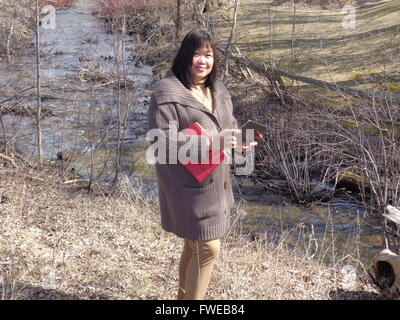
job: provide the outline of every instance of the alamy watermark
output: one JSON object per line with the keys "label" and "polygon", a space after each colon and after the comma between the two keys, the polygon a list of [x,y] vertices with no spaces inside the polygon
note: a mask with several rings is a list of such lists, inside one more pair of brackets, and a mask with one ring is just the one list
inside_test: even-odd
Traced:
{"label": "alamy watermark", "polygon": [[356,27],[356,17],[355,8],[354,6],[345,4],[342,8],[341,11],[342,14],[346,14],[345,15],[342,20],[341,24],[344,29],[355,29]]}
{"label": "alamy watermark", "polygon": [[42,8],[41,13],[45,15],[42,19],[42,27],[45,29],[52,29],[52,30],[56,29],[56,10],[54,6],[50,5],[47,5]]}
{"label": "alamy watermark", "polygon": [[[231,148],[225,146],[229,144],[224,142],[224,147],[219,145],[219,139],[214,140],[212,150],[207,150],[206,136],[198,136],[194,130],[186,129],[185,133],[177,131],[177,126],[175,121],[171,121],[168,126],[168,130],[162,130],[158,128],[152,129],[147,132],[146,140],[153,143],[146,149],[146,162],[152,165],[157,164],[176,164],[179,162],[183,164],[191,163],[194,164],[219,164],[221,161],[220,154],[220,150],[224,150],[224,158],[223,163],[232,164],[234,158],[235,170],[235,174],[240,175],[249,175],[254,171],[255,151],[254,147],[249,148],[245,153],[239,148],[235,148],[233,155]],[[246,141],[254,141],[254,130],[246,130]],[[242,138],[240,133],[236,137],[238,146],[242,146]],[[207,131],[210,136],[218,133],[217,129]]]}

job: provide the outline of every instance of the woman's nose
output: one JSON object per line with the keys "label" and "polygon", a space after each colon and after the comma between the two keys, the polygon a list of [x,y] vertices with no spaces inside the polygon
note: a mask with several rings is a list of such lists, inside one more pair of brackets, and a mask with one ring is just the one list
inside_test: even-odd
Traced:
{"label": "woman's nose", "polygon": [[205,57],[201,55],[198,57],[198,62],[203,63],[205,62]]}

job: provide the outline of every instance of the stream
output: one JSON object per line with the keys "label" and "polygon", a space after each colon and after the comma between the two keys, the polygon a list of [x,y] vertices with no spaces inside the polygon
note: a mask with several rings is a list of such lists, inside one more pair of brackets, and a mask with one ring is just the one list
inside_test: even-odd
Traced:
{"label": "stream", "polygon": [[[41,71],[43,120],[42,125],[43,158],[55,162],[69,150],[73,150],[77,157],[73,166],[76,173],[87,179],[92,173],[94,179],[109,183],[114,178],[115,148],[118,135],[115,127],[118,108],[117,89],[109,84],[107,75],[116,71],[114,42],[113,35],[105,32],[101,21],[90,14],[93,1],[77,0],[70,9],[56,11],[56,29],[41,29],[42,66]],[[335,263],[347,254],[356,256],[369,268],[373,256],[381,249],[381,229],[377,219],[368,215],[355,205],[336,199],[327,204],[320,204],[307,208],[297,206],[287,198],[267,193],[261,185],[257,185],[242,177],[236,177],[234,185],[235,204],[232,210],[234,228],[252,238],[266,233],[275,242],[287,229],[296,232],[315,247],[321,248],[324,242],[329,261]],[[127,37],[119,53],[124,56],[126,77],[130,86],[127,93],[121,94],[121,100],[131,105],[124,142],[124,150],[121,167],[123,175],[129,178],[135,188],[135,181],[140,181],[146,192],[156,197],[157,187],[154,167],[146,163],[146,128],[147,108],[154,83],[151,67],[136,61],[136,49],[131,37]],[[3,116],[7,136],[16,150],[28,157],[37,158],[37,139],[35,118],[28,112],[36,108],[35,89],[22,92],[18,103],[9,101],[13,108],[24,112],[7,112]],[[12,69],[8,71],[5,65],[0,65],[0,92],[1,100],[14,96],[16,92],[35,86],[36,77],[34,47],[14,59]],[[335,240],[332,246],[331,234]],[[91,163],[95,164],[91,173]]]}
{"label": "stream", "polygon": [[[77,0],[70,9],[56,11],[56,29],[46,29],[41,26],[41,73],[42,95],[42,135],[44,159],[56,159],[72,149],[78,157],[73,169],[80,175],[86,178],[90,176],[90,160],[95,163],[92,174],[94,178],[108,183],[111,179],[115,156],[111,149],[115,149],[118,132],[116,126],[118,117],[117,100],[118,93],[115,83],[110,85],[109,75],[116,72],[115,52],[119,52],[120,61],[124,58],[125,68],[120,67],[120,71],[126,73],[126,81],[129,86],[126,95],[123,87],[120,92],[120,98],[123,115],[125,105],[129,104],[130,112],[124,142],[124,152],[121,167],[131,175],[133,167],[141,166],[141,152],[134,149],[145,142],[147,107],[150,97],[149,87],[152,83],[152,68],[136,61],[136,49],[131,37],[127,36],[123,43],[123,49],[118,49],[113,35],[105,32],[101,21],[90,14],[94,1]],[[28,111],[36,109],[36,98],[34,88],[21,94],[22,106],[18,103],[14,108],[22,109],[22,115],[18,112],[8,112],[3,117],[7,134],[11,139],[14,148],[28,157],[37,157],[37,137],[35,119]],[[11,97],[17,92],[36,85],[35,62],[34,48],[15,58],[11,71],[7,71],[5,66],[1,66],[0,79],[1,95],[6,98]]]}

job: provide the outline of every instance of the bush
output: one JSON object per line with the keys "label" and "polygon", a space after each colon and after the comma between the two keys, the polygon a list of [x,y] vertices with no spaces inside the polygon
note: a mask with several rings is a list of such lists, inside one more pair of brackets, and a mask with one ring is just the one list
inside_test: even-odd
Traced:
{"label": "bush", "polygon": [[39,4],[40,6],[40,8],[42,8],[47,5],[50,5],[56,8],[57,9],[64,9],[70,7],[73,3],[75,1],[71,0],[41,0]]}
{"label": "bush", "polygon": [[169,33],[170,28],[168,24],[173,25],[171,22],[171,16],[174,16],[173,10],[175,1],[171,0],[97,0],[97,6],[91,10],[93,14],[103,19],[106,23],[106,27],[109,32],[121,32],[124,26],[125,31],[129,34],[135,34],[139,36],[139,39],[148,40],[153,43],[158,43],[165,35]]}
{"label": "bush", "polygon": [[173,1],[169,0],[107,0],[97,0],[97,7],[94,11],[94,13],[103,17],[107,17],[109,18],[122,15],[131,16],[141,14],[148,13],[158,8],[164,8],[168,6]]}

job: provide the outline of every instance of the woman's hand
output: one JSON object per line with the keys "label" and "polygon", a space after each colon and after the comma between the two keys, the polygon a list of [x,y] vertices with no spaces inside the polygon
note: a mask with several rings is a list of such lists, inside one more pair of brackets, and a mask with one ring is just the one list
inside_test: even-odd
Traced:
{"label": "woman's hand", "polygon": [[248,145],[237,146],[236,148],[233,148],[238,151],[245,152],[249,151],[251,148],[252,147],[256,146],[259,143],[255,141],[252,142]]}
{"label": "woman's hand", "polygon": [[207,147],[211,150],[220,150],[236,148],[237,146],[237,139],[236,135],[241,133],[241,130],[237,129],[225,129],[220,132],[220,133],[210,136],[209,137],[208,142],[208,146]]}
{"label": "woman's hand", "polygon": [[[259,143],[254,141],[247,145],[243,145],[239,146],[238,143],[237,135],[241,134],[241,129],[224,129],[219,133],[209,137],[207,143],[207,147],[211,150],[215,150],[234,149],[239,151],[246,152]],[[261,134],[256,137],[257,141],[262,138]]]}
{"label": "woman's hand", "polygon": [[[245,152],[249,151],[252,148],[250,147],[254,147],[258,145],[258,142],[256,141],[252,141],[254,142],[250,142],[250,144],[246,145],[238,146],[235,148],[234,149],[238,151]],[[262,139],[262,135],[260,134],[255,138],[258,140]]]}

